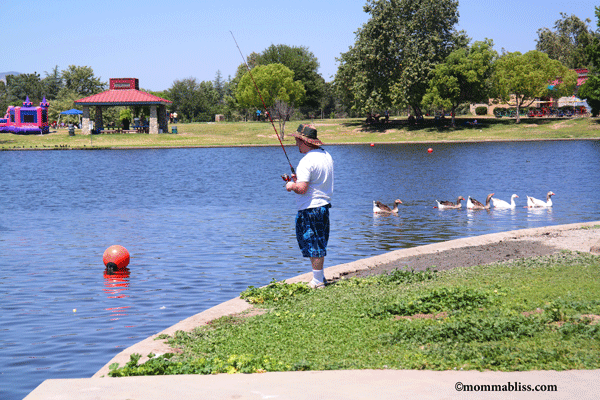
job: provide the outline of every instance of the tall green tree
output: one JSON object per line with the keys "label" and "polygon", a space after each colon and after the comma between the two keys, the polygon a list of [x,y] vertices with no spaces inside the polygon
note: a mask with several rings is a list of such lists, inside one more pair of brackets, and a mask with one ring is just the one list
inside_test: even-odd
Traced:
{"label": "tall green tree", "polygon": [[[545,96],[559,97],[573,94],[577,81],[577,74],[556,60],[551,60],[546,53],[535,50],[522,54],[518,52],[504,54],[495,64],[492,78],[493,92],[496,97],[504,101],[509,101],[513,95],[517,110],[516,123],[520,122],[519,110],[530,105],[538,98]],[[549,87],[558,78],[558,83],[554,85],[551,93]]]}
{"label": "tall green tree", "polygon": [[4,80],[0,80],[0,116],[4,116],[7,109],[10,104],[9,103],[8,99],[9,95]]}
{"label": "tall green tree", "polygon": [[588,104],[592,109],[592,115],[595,117],[599,115],[600,111],[600,77],[596,74],[600,73],[600,6],[595,6],[595,13],[597,21],[597,29],[594,33],[592,39],[586,48],[586,53],[591,64],[594,74],[589,76],[587,81],[578,89],[578,96],[587,100]]}
{"label": "tall green tree", "polygon": [[424,97],[423,104],[451,110],[452,120],[452,126],[455,126],[455,110],[461,104],[467,102],[473,103],[483,101],[487,102],[489,98],[489,80],[491,76],[493,64],[498,56],[497,52],[493,48],[493,43],[490,39],[484,41],[474,42],[470,48],[460,48],[454,51],[446,58],[445,62],[436,66],[432,74],[428,91]]}
{"label": "tall green tree", "polygon": [[99,77],[95,77],[92,67],[70,65],[67,69],[62,71],[62,78],[65,88],[70,91],[77,93],[83,97],[85,97],[99,93],[105,90],[107,86],[106,82],[102,82]]}
{"label": "tall green tree", "polygon": [[46,76],[42,81],[43,88],[43,92],[47,100],[53,100],[57,98],[61,89],[63,88],[62,75],[61,70],[60,72],[57,64],[50,73],[45,71]]}
{"label": "tall green tree", "polygon": [[198,83],[196,78],[191,77],[174,81],[171,87],[167,90],[169,99],[173,102],[170,111],[178,113],[178,118],[182,121],[186,120],[190,121],[193,120],[198,110],[199,99],[198,92]]}
{"label": "tall green tree", "polygon": [[589,77],[587,81],[579,88],[578,92],[578,96],[583,99],[587,100],[588,105],[592,108],[592,116],[597,117],[600,112],[600,77],[596,75]]}
{"label": "tall green tree", "polygon": [[586,53],[586,48],[590,43],[593,37],[592,32],[587,25],[591,22],[589,19],[581,20],[577,16],[560,13],[561,18],[555,22],[554,30],[547,28],[542,28],[537,31],[538,37],[536,46],[536,50],[546,53],[551,59],[559,61],[568,68],[572,69],[589,67],[590,61]]}
{"label": "tall green tree", "polygon": [[213,86],[216,91],[217,91],[219,99],[219,102],[222,102],[225,95],[226,89],[226,83],[223,79],[220,70],[218,70],[213,81]]}
{"label": "tall green tree", "polygon": [[[75,108],[82,109],[81,105],[76,107],[74,102],[82,97],[81,95],[73,91],[69,90],[65,88],[62,88],[57,96],[51,101],[49,101],[50,105],[48,112],[48,117],[50,121],[58,121],[59,114],[64,111]],[[62,122],[72,121],[71,122],[75,121],[75,117],[66,117],[66,119],[64,115],[61,119]],[[91,112],[96,112],[92,106]]]}
{"label": "tall green tree", "polygon": [[[240,105],[245,108],[264,109],[263,101],[272,117],[278,119],[280,130],[279,134],[283,141],[284,135],[285,123],[291,116],[295,108],[303,102],[306,92],[301,81],[294,80],[294,73],[288,68],[282,64],[269,64],[267,65],[259,65],[243,76],[237,86],[236,97]],[[260,91],[260,95],[256,88]]]}
{"label": "tall green tree", "polygon": [[468,45],[468,39],[463,32],[457,32],[455,28],[459,17],[457,0],[368,0],[363,10],[370,15],[370,19],[357,31],[355,44],[337,60],[340,64],[335,79],[335,86],[342,99],[350,101],[353,108],[362,112],[370,111],[374,109],[412,107],[416,115],[421,115],[421,102],[427,90],[430,72],[456,48]]}
{"label": "tall green tree", "polygon": [[216,109],[219,99],[219,93],[214,87],[212,82],[203,81],[199,83],[195,78],[192,77],[180,80],[176,80],[173,84],[172,87],[168,89],[166,98],[173,102],[171,109],[179,114],[178,117],[183,121],[189,121],[193,122],[198,121],[207,122],[213,120]]}
{"label": "tall green tree", "polygon": [[38,105],[41,101],[43,97],[43,87],[40,76],[37,72],[30,74],[8,75],[6,77],[7,101],[12,105],[19,105],[28,97],[33,104]]}
{"label": "tall green tree", "polygon": [[592,71],[596,73],[600,73],[600,7],[596,5],[595,9],[595,13],[597,21],[597,27],[596,31],[592,33],[592,37],[589,44],[587,45],[585,51],[591,66]]}
{"label": "tall green tree", "polygon": [[294,80],[302,82],[305,89],[306,93],[302,108],[308,111],[314,111],[320,108],[322,98],[324,94],[324,87],[325,81],[322,76],[318,73],[319,63],[315,55],[306,47],[300,46],[300,47],[284,45],[272,45],[259,54],[253,62],[255,65],[282,64],[294,72]]}

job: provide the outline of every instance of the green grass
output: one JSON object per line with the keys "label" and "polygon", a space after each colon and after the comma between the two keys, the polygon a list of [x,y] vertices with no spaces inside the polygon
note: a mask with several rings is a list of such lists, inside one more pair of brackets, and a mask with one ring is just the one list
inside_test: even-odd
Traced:
{"label": "green grass", "polygon": [[[457,118],[457,127],[438,126],[429,118],[424,126],[408,126],[405,118],[392,119],[390,124],[365,125],[364,119],[335,119],[315,120],[319,133],[319,138],[328,144],[343,143],[383,143],[453,141],[571,139],[600,138],[600,121],[594,118],[548,119],[539,118],[523,119],[520,124],[516,124],[514,119],[502,118],[484,118],[476,117],[481,126],[472,127],[465,124],[466,121],[473,121],[473,117],[468,118]],[[60,129],[47,135],[17,135],[6,133],[0,133],[0,150],[27,149],[62,149],[176,147],[213,146],[278,145],[280,144],[270,123],[256,122],[237,122],[235,123],[199,123],[177,124],[179,134],[120,134],[82,135],[80,130],[75,130],[75,136],[68,136],[68,129]],[[300,123],[307,123],[312,121],[291,121],[286,124],[285,132],[294,131]],[[295,145],[295,140],[284,134],[284,145]],[[275,125],[280,134],[277,121]]]}
{"label": "green grass", "polygon": [[111,366],[110,376],[195,373],[248,372],[343,369],[367,369],[498,370],[503,371],[589,369],[600,368],[600,325],[591,322],[600,312],[600,257],[584,253],[561,252],[555,255],[437,272],[395,271],[392,275],[342,280],[321,290],[300,290],[297,286],[274,282],[263,288],[250,288],[241,295],[266,311],[263,315],[223,317],[190,333],[179,331],[167,340],[172,348],[180,349],[181,353],[151,358],[146,364],[138,365],[139,355],[134,355],[126,367]]}

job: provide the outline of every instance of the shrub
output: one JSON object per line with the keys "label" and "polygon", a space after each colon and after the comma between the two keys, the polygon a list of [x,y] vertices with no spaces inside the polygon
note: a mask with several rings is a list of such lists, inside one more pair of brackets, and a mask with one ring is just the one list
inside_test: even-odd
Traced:
{"label": "shrub", "polygon": [[488,108],[485,106],[478,106],[480,107],[476,107],[475,111],[476,115],[487,115],[488,111]]}

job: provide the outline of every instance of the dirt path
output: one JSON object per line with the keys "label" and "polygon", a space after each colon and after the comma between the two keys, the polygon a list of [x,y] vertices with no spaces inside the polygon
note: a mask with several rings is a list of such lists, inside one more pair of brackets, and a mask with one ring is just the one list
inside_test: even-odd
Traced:
{"label": "dirt path", "polygon": [[385,273],[397,268],[404,269],[424,270],[429,267],[439,270],[448,270],[456,267],[478,265],[510,260],[551,254],[565,250],[588,252],[595,246],[600,246],[600,225],[590,227],[559,231],[551,231],[529,236],[512,238],[489,244],[451,249],[401,258],[343,275],[347,277],[355,276],[361,277]]}

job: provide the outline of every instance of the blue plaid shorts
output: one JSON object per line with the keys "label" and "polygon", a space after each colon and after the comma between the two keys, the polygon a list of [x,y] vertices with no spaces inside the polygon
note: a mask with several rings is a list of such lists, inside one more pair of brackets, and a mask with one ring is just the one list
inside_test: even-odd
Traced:
{"label": "blue plaid shorts", "polygon": [[313,257],[317,258],[326,256],[326,249],[329,237],[330,226],[329,217],[329,209],[332,205],[328,204],[320,207],[299,210],[296,219],[296,237],[300,248],[304,257]]}

